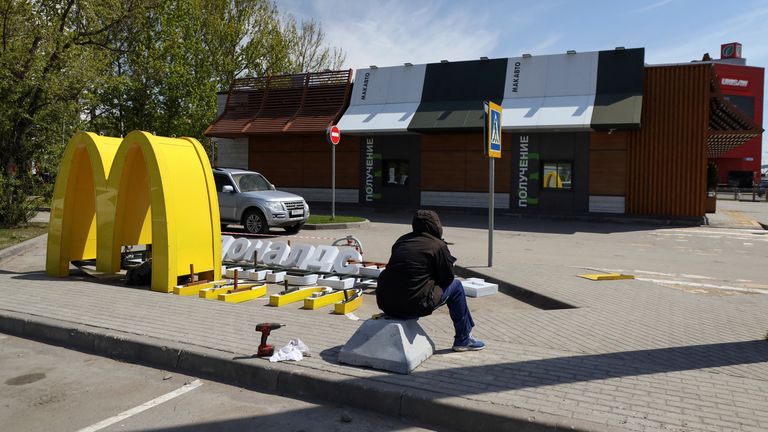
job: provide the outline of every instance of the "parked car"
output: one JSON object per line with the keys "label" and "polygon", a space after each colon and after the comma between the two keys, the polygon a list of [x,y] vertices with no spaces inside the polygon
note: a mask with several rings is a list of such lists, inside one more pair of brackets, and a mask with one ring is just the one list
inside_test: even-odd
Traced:
{"label": "parked car", "polygon": [[287,192],[279,191],[262,175],[256,172],[231,168],[214,168],[213,172],[219,203],[221,224],[223,229],[229,224],[242,224],[248,233],[267,233],[271,227],[280,227],[291,233],[299,232],[309,218],[310,213],[308,203],[300,196]]}

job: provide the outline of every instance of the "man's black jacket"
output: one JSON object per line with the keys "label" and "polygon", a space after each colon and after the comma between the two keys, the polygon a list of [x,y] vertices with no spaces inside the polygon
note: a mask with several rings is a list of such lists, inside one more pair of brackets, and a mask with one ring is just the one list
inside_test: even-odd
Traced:
{"label": "man's black jacket", "polygon": [[400,237],[393,246],[391,257],[385,269],[379,276],[376,293],[378,307],[388,315],[403,317],[429,316],[438,304],[445,288],[454,280],[453,265],[454,260],[446,244],[442,239],[442,226],[436,213],[432,211],[418,210],[412,222],[413,232]]}

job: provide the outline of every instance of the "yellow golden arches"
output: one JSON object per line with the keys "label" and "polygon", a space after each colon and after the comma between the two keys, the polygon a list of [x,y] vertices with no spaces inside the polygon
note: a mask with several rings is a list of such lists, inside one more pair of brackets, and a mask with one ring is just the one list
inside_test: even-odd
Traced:
{"label": "yellow golden arches", "polygon": [[550,172],[544,175],[543,183],[545,188],[563,188],[563,183],[559,175],[555,172]]}
{"label": "yellow golden arches", "polygon": [[[218,203],[210,164],[200,142],[191,138],[172,138],[155,136],[145,132],[133,131],[121,141],[114,155],[103,190],[96,202],[99,217],[96,233],[96,258],[98,271],[114,272],[119,270],[121,247],[127,245],[152,244],[152,290],[170,292],[177,283],[178,276],[189,274],[190,263],[203,278],[220,279],[221,246]],[[57,252],[55,246],[58,233],[51,231],[49,235],[49,264]],[[69,170],[63,166],[68,162],[63,159],[61,173]]]}
{"label": "yellow golden arches", "polygon": [[46,274],[59,277],[68,276],[70,261],[96,258],[97,209],[102,210],[105,206],[97,204],[97,200],[104,200],[107,187],[107,179],[113,160],[121,141],[119,138],[105,137],[87,132],[77,132],[69,141],[61,161],[54,189],[49,227],[46,264]]}

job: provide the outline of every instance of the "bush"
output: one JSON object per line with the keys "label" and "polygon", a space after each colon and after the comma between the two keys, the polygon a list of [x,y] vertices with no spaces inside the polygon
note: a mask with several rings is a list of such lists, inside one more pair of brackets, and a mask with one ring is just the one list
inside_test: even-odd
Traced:
{"label": "bush", "polygon": [[32,179],[25,179],[0,172],[0,227],[13,227],[19,225],[24,224],[36,214],[39,205],[42,200],[38,197],[30,197],[30,187],[32,184]]}

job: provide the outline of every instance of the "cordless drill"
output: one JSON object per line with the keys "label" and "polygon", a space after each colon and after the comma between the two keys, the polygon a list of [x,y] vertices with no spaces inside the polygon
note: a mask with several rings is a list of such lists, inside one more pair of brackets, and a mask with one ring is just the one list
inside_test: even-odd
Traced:
{"label": "cordless drill", "polygon": [[258,347],[257,356],[260,357],[271,356],[274,352],[274,346],[267,343],[267,339],[271,331],[278,329],[286,325],[285,324],[275,323],[261,323],[256,325],[255,330],[262,333],[261,338],[261,342]]}

